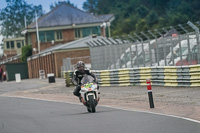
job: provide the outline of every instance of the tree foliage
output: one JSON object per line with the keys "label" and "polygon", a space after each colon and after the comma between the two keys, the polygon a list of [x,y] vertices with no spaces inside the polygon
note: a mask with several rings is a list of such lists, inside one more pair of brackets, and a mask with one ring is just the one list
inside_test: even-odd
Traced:
{"label": "tree foliage", "polygon": [[193,1],[185,0],[125,0],[121,1],[117,0],[88,0],[83,4],[83,9],[88,12],[98,14],[96,15],[105,14],[114,14],[115,16],[115,20],[112,24],[111,29],[112,27],[112,35],[116,35],[127,34],[133,32],[139,32],[145,30],[149,30],[157,28],[168,27],[168,26],[177,25],[181,23],[185,23],[188,21],[199,21],[200,11],[200,1],[198,0],[191,0]]}
{"label": "tree foliage", "polygon": [[27,57],[31,56],[32,54],[32,45],[27,45],[23,47],[22,48],[22,58],[21,56],[22,62],[27,62]]}
{"label": "tree foliage", "polygon": [[87,0],[87,2],[84,2],[83,7],[86,11],[91,13],[96,14],[97,12],[96,13],[97,5],[97,0]]}
{"label": "tree foliage", "polygon": [[[51,3],[50,7],[50,11],[51,10],[59,5],[59,2],[53,2],[55,3]],[[77,7],[75,5],[68,0],[69,1],[66,1],[64,2],[72,6]],[[63,2],[62,1],[62,3],[63,3]]]}
{"label": "tree foliage", "polygon": [[37,6],[35,6],[31,4],[26,4],[28,3],[24,0],[6,0],[7,6],[1,10],[0,11],[0,15],[1,29],[1,33],[2,35],[7,37],[9,36],[13,37],[17,37],[21,36],[21,32],[24,27],[25,29],[25,23],[24,18],[26,15],[26,21],[27,25],[31,23],[35,17],[35,11],[36,11],[38,16],[44,15],[43,14],[42,6],[41,5]]}

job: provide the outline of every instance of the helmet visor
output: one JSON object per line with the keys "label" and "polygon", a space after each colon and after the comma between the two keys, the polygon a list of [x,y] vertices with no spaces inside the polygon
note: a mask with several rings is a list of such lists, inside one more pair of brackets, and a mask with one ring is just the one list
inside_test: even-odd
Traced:
{"label": "helmet visor", "polygon": [[85,67],[82,66],[78,67],[78,70],[84,70],[84,68]]}

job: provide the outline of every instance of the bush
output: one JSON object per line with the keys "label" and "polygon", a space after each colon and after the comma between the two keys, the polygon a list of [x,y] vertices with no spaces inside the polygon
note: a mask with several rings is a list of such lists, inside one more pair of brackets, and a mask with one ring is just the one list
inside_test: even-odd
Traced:
{"label": "bush", "polygon": [[27,58],[32,55],[32,45],[27,45],[23,47],[22,48],[22,62],[27,62]]}

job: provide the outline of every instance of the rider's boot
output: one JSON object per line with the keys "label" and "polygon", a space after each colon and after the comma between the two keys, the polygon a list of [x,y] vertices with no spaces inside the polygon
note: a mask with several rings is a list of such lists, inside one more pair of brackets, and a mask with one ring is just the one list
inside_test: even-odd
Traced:
{"label": "rider's boot", "polygon": [[81,96],[79,96],[79,99],[81,103],[82,101]]}

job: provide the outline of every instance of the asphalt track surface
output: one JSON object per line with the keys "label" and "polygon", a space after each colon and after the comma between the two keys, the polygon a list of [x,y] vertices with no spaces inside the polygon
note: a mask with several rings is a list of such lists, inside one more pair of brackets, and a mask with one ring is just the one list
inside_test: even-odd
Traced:
{"label": "asphalt track surface", "polygon": [[200,129],[200,123],[198,122],[187,120],[180,118],[173,117],[162,115],[140,112],[130,111],[112,108],[100,106],[97,107],[97,113],[88,113],[83,105],[60,102],[47,101],[32,99],[9,97],[0,96],[0,133],[95,133],[158,133],[199,133]]}

